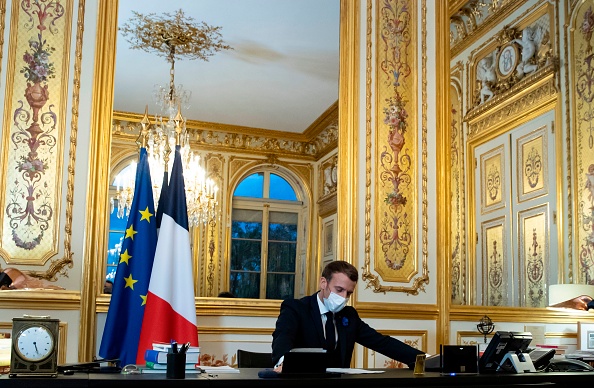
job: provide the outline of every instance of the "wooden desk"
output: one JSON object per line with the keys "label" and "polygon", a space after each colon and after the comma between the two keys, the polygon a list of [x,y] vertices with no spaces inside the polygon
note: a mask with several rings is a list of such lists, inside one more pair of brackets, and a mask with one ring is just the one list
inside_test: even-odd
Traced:
{"label": "wooden desk", "polygon": [[387,369],[384,373],[378,374],[344,375],[340,377],[322,378],[280,378],[262,379],[256,375],[260,369],[248,368],[237,374],[221,374],[217,376],[202,374],[187,374],[184,380],[168,380],[164,374],[123,375],[119,374],[93,374],[77,373],[71,376],[60,376],[56,378],[9,378],[6,374],[0,377],[1,388],[24,387],[37,387],[46,388],[71,387],[116,388],[121,387],[130,388],[135,386],[186,387],[244,388],[253,387],[263,388],[268,387],[302,387],[319,386],[328,383],[340,388],[371,387],[375,388],[390,387],[409,388],[418,387],[497,387],[544,385],[564,387],[591,384],[594,379],[594,372],[570,372],[515,374],[441,376],[439,373],[429,372],[422,376],[414,376],[412,371],[400,369]]}

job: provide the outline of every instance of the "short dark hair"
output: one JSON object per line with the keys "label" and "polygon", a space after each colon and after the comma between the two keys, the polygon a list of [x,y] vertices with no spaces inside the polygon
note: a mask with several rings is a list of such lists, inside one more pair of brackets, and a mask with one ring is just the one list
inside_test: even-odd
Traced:
{"label": "short dark hair", "polygon": [[322,275],[329,283],[334,273],[342,273],[346,275],[351,281],[356,282],[358,281],[358,271],[356,267],[346,261],[342,261],[338,260],[329,262],[322,271]]}

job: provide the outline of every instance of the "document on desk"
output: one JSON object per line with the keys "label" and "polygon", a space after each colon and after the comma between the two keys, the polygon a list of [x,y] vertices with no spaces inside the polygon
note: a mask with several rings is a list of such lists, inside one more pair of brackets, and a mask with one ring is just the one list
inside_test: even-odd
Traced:
{"label": "document on desk", "polygon": [[240,370],[227,365],[224,365],[220,366],[198,366],[203,373],[213,374],[226,373],[240,373]]}
{"label": "document on desk", "polygon": [[328,368],[327,367],[326,372],[336,373],[351,374],[370,374],[383,373],[386,371],[380,370],[371,370],[352,368]]}

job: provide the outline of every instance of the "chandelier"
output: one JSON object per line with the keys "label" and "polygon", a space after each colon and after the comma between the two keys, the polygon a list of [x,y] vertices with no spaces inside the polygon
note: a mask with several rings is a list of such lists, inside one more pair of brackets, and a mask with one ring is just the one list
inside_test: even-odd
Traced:
{"label": "chandelier", "polygon": [[[155,118],[152,127],[148,115],[148,106],[141,122],[141,136],[146,136],[146,145],[153,186],[155,209],[157,208],[163,182],[162,178],[172,168],[173,160],[170,155],[179,141],[184,177],[189,226],[195,226],[215,221],[219,216],[217,199],[218,187],[212,179],[208,178],[199,156],[191,148],[185,120],[181,114],[182,106],[188,109],[191,92],[184,90],[182,85],[175,86],[174,72],[176,59],[190,58],[207,61],[217,51],[232,49],[221,40],[220,27],[209,26],[205,23],[197,24],[180,9],[173,15],[165,13],[163,17],[153,14],[143,15],[133,11],[134,16],[120,28],[123,34],[129,36],[128,41],[133,49],[139,49],[165,57],[170,64],[170,78],[168,87],[156,86],[155,100],[161,111]],[[132,201],[135,172],[135,168],[130,167],[133,172],[131,179],[127,174],[121,178],[122,187],[118,183],[116,193],[118,217],[127,216]],[[110,208],[114,211],[116,201],[112,199]]]}

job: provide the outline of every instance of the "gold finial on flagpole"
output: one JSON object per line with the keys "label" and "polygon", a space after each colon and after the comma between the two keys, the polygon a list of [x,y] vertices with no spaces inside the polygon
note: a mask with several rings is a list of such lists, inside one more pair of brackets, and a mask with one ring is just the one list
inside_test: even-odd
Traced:
{"label": "gold finial on flagpole", "polygon": [[136,141],[136,143],[139,147],[146,148],[147,144],[148,136],[149,131],[150,121],[148,117],[148,105],[146,105],[145,110],[144,116],[140,122],[142,128]]}
{"label": "gold finial on flagpole", "polygon": [[178,104],[178,108],[176,116],[174,118],[175,127],[176,139],[176,145],[180,145],[181,143],[181,139],[180,139],[182,131],[181,125],[183,124],[184,120],[181,114],[181,104],[182,103]]}

